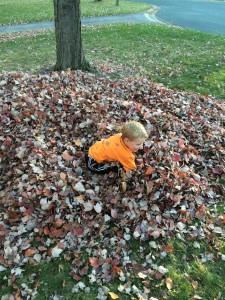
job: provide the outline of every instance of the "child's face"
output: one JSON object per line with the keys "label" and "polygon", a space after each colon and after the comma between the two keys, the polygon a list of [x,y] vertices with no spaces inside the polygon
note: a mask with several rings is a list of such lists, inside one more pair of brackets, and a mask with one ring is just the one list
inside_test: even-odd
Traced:
{"label": "child's face", "polygon": [[141,149],[143,149],[143,143],[145,142],[145,138],[138,138],[132,141],[128,140],[130,139],[125,138],[124,141],[126,145],[132,152],[136,152]]}

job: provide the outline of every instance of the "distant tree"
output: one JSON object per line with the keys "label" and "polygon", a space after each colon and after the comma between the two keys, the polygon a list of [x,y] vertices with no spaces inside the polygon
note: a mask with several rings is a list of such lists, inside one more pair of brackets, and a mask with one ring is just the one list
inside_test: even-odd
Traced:
{"label": "distant tree", "polygon": [[53,0],[54,2],[55,31],[56,37],[56,61],[55,70],[64,70],[69,68],[74,69],[86,69],[88,65],[85,59],[82,47],[81,30],[80,4],[80,0]]}

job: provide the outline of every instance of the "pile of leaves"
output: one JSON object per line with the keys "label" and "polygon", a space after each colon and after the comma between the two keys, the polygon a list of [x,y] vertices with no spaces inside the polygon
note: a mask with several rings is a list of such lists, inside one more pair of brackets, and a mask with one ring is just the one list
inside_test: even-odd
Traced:
{"label": "pile of leaves", "polygon": [[[118,277],[122,281],[118,291],[130,294],[135,294],[141,299],[147,299],[147,276],[162,277],[170,288],[171,283],[166,274],[168,270],[155,264],[150,255],[144,255],[145,261],[141,266],[130,260],[129,241],[134,238],[147,243],[161,253],[173,251],[166,245],[169,238],[175,236],[181,239],[187,237],[191,240],[202,238],[211,240],[224,234],[222,229],[223,215],[210,216],[209,207],[224,199],[224,188],[221,182],[225,181],[225,167],[224,163],[225,147],[225,104],[210,97],[168,89],[162,85],[150,82],[145,77],[136,79],[132,77],[115,81],[105,77],[98,77],[92,74],[69,70],[65,72],[55,72],[45,75],[34,75],[3,72],[0,77],[0,107],[1,111],[0,160],[1,166],[0,191],[0,272],[9,268],[11,281],[22,274],[24,265],[38,263],[85,250],[89,258],[84,262],[77,256],[73,261],[70,274],[77,282],[73,291],[88,289],[82,281],[82,276],[87,275],[90,283],[97,282],[99,286]],[[93,175],[86,169],[84,157],[90,145],[119,131],[122,125],[129,120],[137,120],[145,126],[149,136],[142,151],[137,154],[137,170],[133,173],[126,190],[121,190],[121,178],[119,174]],[[137,288],[129,277],[132,272],[143,279],[143,289]],[[99,288],[98,299],[106,299],[109,291],[105,288]],[[225,259],[223,254],[217,252],[217,259]],[[28,291],[23,291],[22,295],[28,296]],[[200,223],[193,223],[197,218]]]}

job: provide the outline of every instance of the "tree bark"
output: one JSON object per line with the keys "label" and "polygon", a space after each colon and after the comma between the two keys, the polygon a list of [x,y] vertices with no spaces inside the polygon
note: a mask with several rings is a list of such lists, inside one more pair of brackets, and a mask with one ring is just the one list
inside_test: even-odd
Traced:
{"label": "tree bark", "polygon": [[64,70],[69,68],[74,69],[85,69],[87,66],[84,56],[82,47],[81,30],[80,7],[80,0],[54,0],[55,31],[56,37],[56,60],[55,70]]}

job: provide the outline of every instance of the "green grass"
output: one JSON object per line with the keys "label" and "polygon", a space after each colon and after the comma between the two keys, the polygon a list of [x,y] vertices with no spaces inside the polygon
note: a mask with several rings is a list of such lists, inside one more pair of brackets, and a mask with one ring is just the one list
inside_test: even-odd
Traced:
{"label": "green grass", "polygon": [[[201,258],[204,254],[209,252],[207,242],[203,241],[198,241],[201,248],[197,249],[193,247],[193,242],[190,241],[185,243],[175,239],[171,241],[172,243],[174,251],[167,256],[166,260],[167,264],[171,278],[175,284],[174,289],[170,291],[171,299],[177,300],[182,299],[187,300],[193,298],[193,291],[204,299],[214,299],[218,297],[220,291],[222,295],[225,295],[225,287],[224,287],[221,279],[225,274],[224,262],[218,261],[213,260],[206,263],[201,263]],[[221,248],[221,249],[225,247],[225,242]],[[197,281],[197,285],[193,284]]]}
{"label": "green grass", "polygon": [[[112,69],[111,74],[114,78],[130,75],[145,75],[152,81],[160,82],[169,87],[213,96],[221,99],[225,99],[225,63],[224,58],[225,40],[224,36],[215,35],[184,29],[155,24],[117,24],[105,26],[97,26],[83,27],[82,31],[83,45],[86,59],[94,65],[97,60],[100,65],[110,65]],[[55,37],[53,31],[46,31],[46,33],[41,32],[37,33],[32,32],[24,37],[21,33],[16,35],[3,36],[0,51],[0,56],[2,59],[0,63],[0,70],[24,71],[39,72],[44,66],[53,66],[56,59],[55,52]]]}
{"label": "green grass", "polygon": [[[131,241],[131,248],[133,251],[131,255],[132,262],[143,263],[147,254],[151,253],[157,265],[162,265],[169,270],[169,271],[163,279],[156,279],[153,275],[146,279],[145,287],[151,291],[150,296],[160,298],[163,294],[168,296],[164,299],[177,300],[186,300],[193,299],[194,295],[199,295],[203,300],[220,299],[225,299],[225,290],[224,281],[225,273],[224,262],[214,260],[203,263],[200,260],[202,254],[207,253],[208,249],[207,241],[199,240],[200,248],[197,249],[193,247],[193,241],[188,241],[184,242],[172,237],[170,240],[164,241],[166,245],[170,245],[173,250],[165,258],[159,257],[160,251],[150,248],[147,242],[139,244],[134,240]],[[71,261],[66,261],[62,258],[56,258],[53,262],[36,265],[28,265],[23,275],[13,283],[13,287],[8,285],[7,281],[3,279],[7,274],[6,272],[0,273],[0,283],[2,288],[0,292],[0,296],[10,293],[25,284],[32,292],[37,291],[36,300],[48,299],[52,295],[62,296],[62,299],[77,299],[88,300],[97,299],[98,289],[101,285],[95,284],[90,284],[87,276],[82,277],[81,281],[88,287],[90,287],[90,291],[80,291],[75,294],[71,292],[73,288],[78,282],[68,275],[71,270]],[[118,286],[125,283],[116,279],[112,282],[104,284],[109,290],[117,294],[123,300],[137,299],[118,291]],[[143,285],[143,279],[138,278],[137,274],[131,272],[130,281],[137,286]],[[166,276],[172,280],[173,286],[171,290],[167,289],[165,281]],[[225,241],[220,241],[220,249],[225,253]]]}
{"label": "green grass", "polygon": [[[16,281],[16,285],[19,287],[26,283],[31,290],[33,295],[35,291],[38,291],[38,294],[35,299],[40,300],[48,299],[52,295],[63,295],[64,299],[77,299],[87,300],[91,299],[90,296],[84,294],[82,295],[77,295],[76,298],[71,291],[73,287],[76,283],[68,274],[70,273],[70,262],[66,261],[62,259],[58,258],[49,264],[45,263],[38,265],[34,266],[30,266],[25,269],[25,276],[24,276]],[[12,292],[12,288],[5,288],[4,285],[7,285],[1,277],[0,282],[2,289],[2,293],[0,290],[0,296]],[[91,289],[91,296],[97,291],[96,287]],[[14,286],[14,290],[16,290],[16,286]],[[27,280],[29,277],[29,283]]]}
{"label": "green grass", "polygon": [[[0,25],[12,24],[23,23],[36,22],[50,20],[54,20],[54,13],[53,0],[1,0],[0,5]],[[119,6],[115,6],[116,0],[105,0],[101,1],[87,0],[81,0],[81,11],[82,17],[98,16],[103,15],[110,15],[131,13],[147,11],[151,6],[146,3],[141,3],[129,2],[122,0],[119,1]]]}

